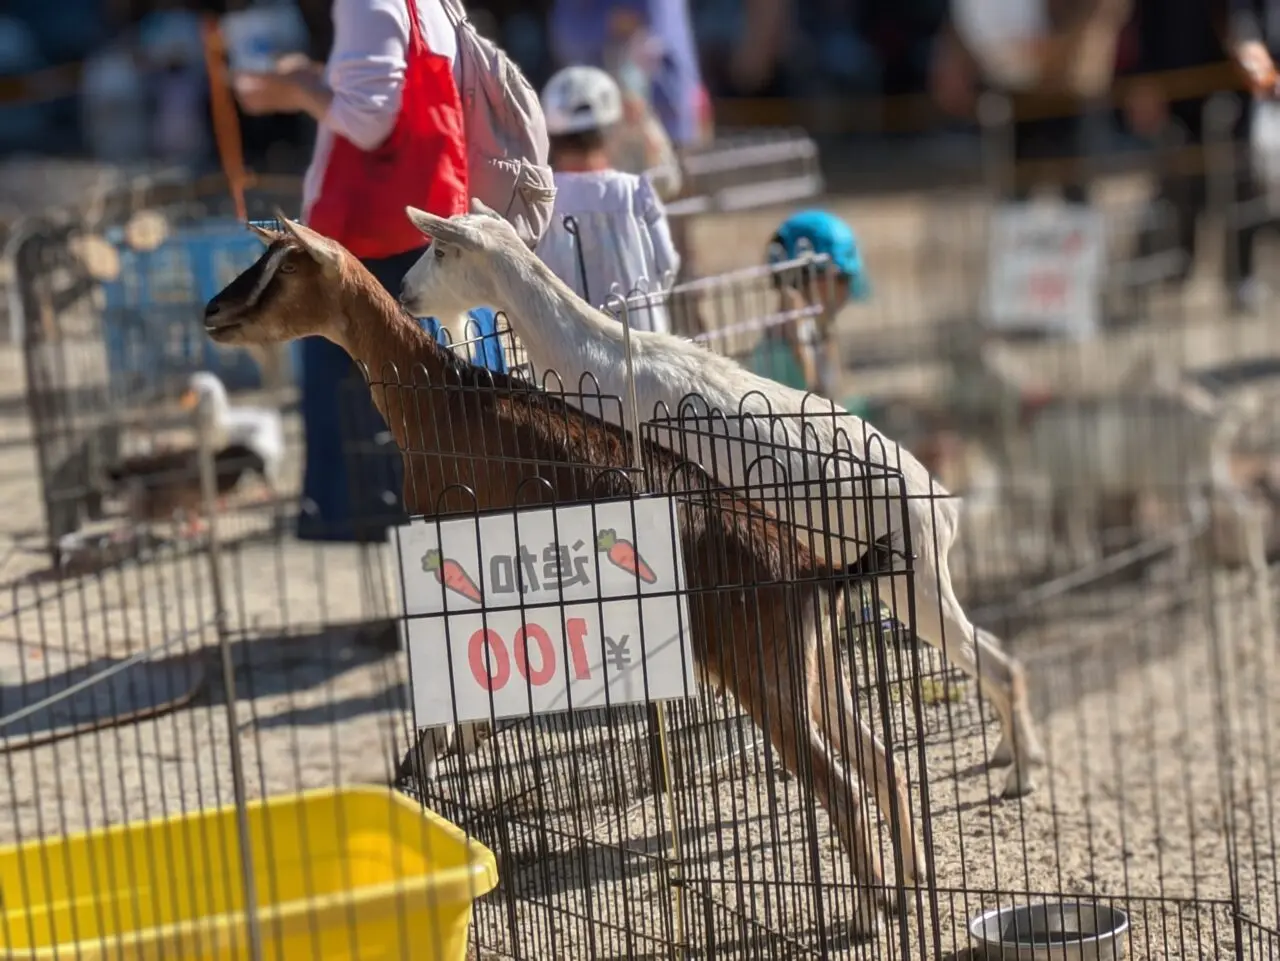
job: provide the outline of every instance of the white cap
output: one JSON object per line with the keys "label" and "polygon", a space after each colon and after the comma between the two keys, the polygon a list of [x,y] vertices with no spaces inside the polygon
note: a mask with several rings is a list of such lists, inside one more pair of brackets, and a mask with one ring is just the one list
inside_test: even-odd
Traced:
{"label": "white cap", "polygon": [[622,119],[621,93],[617,84],[609,74],[599,68],[588,66],[571,66],[558,71],[548,82],[540,97],[548,134],[554,136],[570,134],[607,127]]}

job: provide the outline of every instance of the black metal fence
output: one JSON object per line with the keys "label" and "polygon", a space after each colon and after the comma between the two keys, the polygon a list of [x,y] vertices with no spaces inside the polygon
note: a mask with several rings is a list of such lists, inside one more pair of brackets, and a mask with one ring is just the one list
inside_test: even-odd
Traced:
{"label": "black metal fence", "polygon": [[[409,882],[464,849],[396,847],[382,862],[372,837],[327,821],[347,860],[298,826],[264,842],[252,799],[357,783],[379,783],[378,811],[395,809],[391,782],[459,825],[495,857],[496,887],[470,874],[452,890],[475,903],[468,948],[475,957],[958,957],[1021,931],[1022,951],[1083,941],[1101,957],[1273,957],[1280,950],[1274,765],[1275,611],[1265,547],[1276,506],[1267,366],[1197,380],[1177,374],[1272,350],[1269,312],[1227,321],[1222,298],[1158,279],[1140,305],[1082,340],[993,336],[980,324],[988,207],[954,195],[911,218],[856,224],[880,296],[843,327],[860,392],[881,404],[871,421],[910,446],[961,500],[957,547],[937,565],[922,560],[954,500],[867,439],[862,422],[844,413],[851,476],[823,486],[796,472],[782,425],[795,411],[756,416],[750,452],[769,472],[728,485],[712,483],[713,447],[738,414],[678,411],[632,438],[580,414],[582,407],[622,414],[626,400],[546,390],[543,370],[508,378],[454,367],[424,341],[430,383],[371,373],[406,461],[405,501],[415,520],[383,545],[302,546],[276,532],[241,541],[227,515],[183,550],[167,544],[100,573],[18,583],[0,644],[0,728],[10,790],[0,840],[50,852],[64,833],[229,804],[259,843],[250,872],[234,859],[241,828],[181,835],[223,855],[182,874],[192,887],[239,892],[209,909],[252,957],[243,898],[256,889],[262,938],[278,938],[297,911],[300,953],[328,956],[391,944],[392,956],[443,950],[440,897]],[[1000,653],[1031,715],[1044,753],[1028,793],[1009,798],[1009,736],[988,651]],[[814,563],[815,525],[794,510],[794,486],[821,487],[822,512],[865,519],[844,567]],[[48,896],[59,903],[162,874],[172,849],[158,846],[129,866],[116,850]],[[731,328],[740,312],[778,319],[772,278],[749,270],[741,287],[708,281]],[[9,922],[0,943],[24,951],[23,919],[39,912],[41,870],[9,882],[9,850],[0,849]],[[108,910],[55,916],[40,938],[104,945],[119,940]],[[949,630],[930,636],[945,565],[985,647]],[[1109,249],[1126,249],[1141,203],[1103,198]],[[968,421],[924,367],[952,363],[960,386],[984,385]],[[574,594],[561,555],[596,583],[618,562],[632,571],[611,593]],[[674,611],[617,637],[615,602]],[[398,884],[382,915],[356,906],[369,878]],[[587,684],[630,653],[619,686]],[[28,310],[58,303],[52,278]],[[1012,417],[998,418],[992,399],[1012,396]],[[895,404],[907,408],[901,432],[885,420]],[[1028,396],[1037,379],[1056,397]]]}

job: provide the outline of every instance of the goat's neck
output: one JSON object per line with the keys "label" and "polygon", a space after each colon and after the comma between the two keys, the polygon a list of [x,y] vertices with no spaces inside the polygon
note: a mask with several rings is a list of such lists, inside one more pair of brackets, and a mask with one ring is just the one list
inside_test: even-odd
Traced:
{"label": "goat's neck", "polygon": [[[547,364],[564,364],[566,358],[582,356],[582,345],[602,340],[621,341],[622,329],[620,324],[585,302],[530,253],[526,258],[500,260],[495,263],[497,285],[499,294],[497,307],[504,312],[532,359]],[[560,370],[560,374],[571,375],[576,371]]]}
{"label": "goat's neck", "polygon": [[[437,385],[447,382],[447,369],[453,364],[450,356],[371,276],[350,278],[343,288],[341,322],[329,337],[346,350],[372,384],[382,385],[411,384],[422,380],[415,370],[419,365],[426,370],[427,382]],[[403,392],[379,387],[372,390],[374,402],[402,449],[421,445],[420,420],[410,417],[407,421],[398,399]],[[398,409],[388,410],[389,403]]]}

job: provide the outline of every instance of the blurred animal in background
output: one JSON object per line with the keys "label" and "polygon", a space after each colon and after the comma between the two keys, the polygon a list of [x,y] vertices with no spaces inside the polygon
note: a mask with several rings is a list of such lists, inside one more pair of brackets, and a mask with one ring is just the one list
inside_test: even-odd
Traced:
{"label": "blurred animal in background", "polygon": [[[127,458],[107,468],[106,476],[115,494],[125,501],[129,519],[134,525],[152,522],[179,522],[187,536],[193,536],[203,529],[203,497],[198,447],[144,454]],[[245,476],[255,473],[265,477],[265,466],[261,457],[247,445],[231,442],[213,453],[216,495],[221,498],[233,491]],[[120,537],[127,536],[128,531],[120,531]]]}
{"label": "blurred animal in background", "polygon": [[207,398],[215,436],[224,439],[226,444],[244,447],[254,454],[261,466],[259,470],[272,496],[279,492],[284,451],[283,420],[278,410],[261,407],[235,406],[231,404],[224,384],[217,375],[207,371],[200,371],[191,375],[180,405],[187,410],[195,410],[202,399]]}
{"label": "blurred animal in background", "polygon": [[[1089,564],[1106,553],[1104,522],[1110,520],[1128,528],[1128,539],[1154,537],[1180,522],[1205,531],[1212,527],[1218,542],[1244,545],[1214,559],[1229,566],[1256,564],[1259,548],[1246,546],[1256,521],[1249,497],[1232,473],[1232,452],[1242,429],[1256,407],[1249,398],[1219,398],[1180,373],[1155,365],[1149,357],[1138,363],[1117,391],[1089,396],[1052,398],[1039,406],[1022,433],[1012,437],[1007,449],[1013,474],[1037,478],[1048,500],[1051,528],[1072,564]],[[1184,564],[1190,562],[1189,544],[1178,550]]]}

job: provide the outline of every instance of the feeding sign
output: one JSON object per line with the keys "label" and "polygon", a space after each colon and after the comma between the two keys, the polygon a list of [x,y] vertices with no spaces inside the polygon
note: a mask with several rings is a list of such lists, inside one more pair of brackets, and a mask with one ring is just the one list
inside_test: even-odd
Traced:
{"label": "feeding sign", "polygon": [[1076,205],[1016,203],[1002,206],[992,216],[987,285],[987,320],[992,326],[1002,328],[1037,328],[1084,336],[1096,331],[1099,321],[1105,228],[1099,212]]}
{"label": "feeding sign", "polygon": [[633,501],[523,510],[475,518],[414,522],[399,529],[399,542],[415,713],[422,726],[691,696],[694,678],[682,555],[672,498],[646,498]]}

